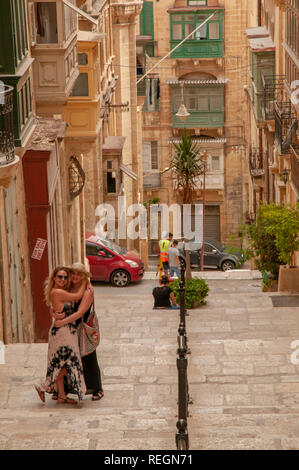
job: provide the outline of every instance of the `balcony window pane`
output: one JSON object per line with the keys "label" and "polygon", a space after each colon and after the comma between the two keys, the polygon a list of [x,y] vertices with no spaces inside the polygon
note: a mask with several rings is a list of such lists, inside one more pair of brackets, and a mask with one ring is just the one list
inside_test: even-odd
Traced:
{"label": "balcony window pane", "polygon": [[[189,23],[185,24],[185,37],[192,33],[192,32],[195,28],[196,27],[192,24]],[[194,33],[193,35],[188,38],[190,39],[194,39]]]}
{"label": "balcony window pane", "polygon": [[156,141],[152,141],[151,144],[151,169],[154,170],[158,170],[158,142]]}
{"label": "balcony window pane", "polygon": [[57,21],[56,2],[47,2],[43,3],[38,1],[35,6],[36,19],[37,29],[37,43],[42,44],[47,44],[58,43],[57,26]]}
{"label": "balcony window pane", "polygon": [[219,156],[212,156],[211,163],[211,171],[219,171],[220,169],[220,160]]}
{"label": "balcony window pane", "polygon": [[208,111],[209,109],[209,101],[208,97],[200,96],[198,100],[198,110],[201,111]]}
{"label": "balcony window pane", "polygon": [[78,65],[82,65],[83,66],[88,65],[88,54],[86,53],[79,53],[78,56]]}
{"label": "balcony window pane", "polygon": [[219,39],[219,23],[210,23],[209,26],[209,39]]}
{"label": "balcony window pane", "polygon": [[64,5],[64,18],[65,22],[64,35],[64,39],[67,40],[77,28],[77,13],[66,5]]}
{"label": "balcony window pane", "polygon": [[188,0],[188,5],[191,6],[206,6],[207,4],[207,0]]}
{"label": "balcony window pane", "polygon": [[211,96],[210,99],[210,111],[221,111],[222,109],[222,97],[220,96]]}
{"label": "balcony window pane", "polygon": [[186,15],[185,17],[185,21],[189,21],[190,23],[190,21],[193,22],[194,20],[194,16],[192,15]]}
{"label": "balcony window pane", "polygon": [[173,24],[173,40],[181,40],[182,38],[182,25],[180,24]]}
{"label": "balcony window pane", "polygon": [[181,103],[181,99],[180,95],[178,95],[174,97],[174,112],[177,112]]}
{"label": "balcony window pane", "polygon": [[107,172],[107,192],[110,193],[116,193],[116,179],[114,175],[114,172]]}
{"label": "balcony window pane", "polygon": [[187,109],[190,111],[196,111],[196,97],[192,97],[191,96],[187,97],[186,102]]}
{"label": "balcony window pane", "polygon": [[[196,39],[200,40],[201,39],[208,39],[207,32],[207,24],[205,24],[197,30],[195,34],[196,34]],[[200,23],[199,23],[195,25],[197,26],[195,27],[199,26]]]}
{"label": "balcony window pane", "polygon": [[86,73],[81,73],[78,77],[76,83],[72,92],[72,96],[89,96],[88,79],[88,74]]}

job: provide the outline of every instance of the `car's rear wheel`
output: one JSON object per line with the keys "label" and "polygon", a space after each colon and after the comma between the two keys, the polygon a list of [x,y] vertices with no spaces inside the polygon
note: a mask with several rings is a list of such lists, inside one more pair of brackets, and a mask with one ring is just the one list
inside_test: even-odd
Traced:
{"label": "car's rear wheel", "polygon": [[236,266],[234,262],[229,260],[227,260],[223,262],[221,266],[222,271],[227,271],[235,269]]}
{"label": "car's rear wheel", "polygon": [[130,282],[130,276],[128,272],[124,270],[117,270],[111,274],[111,284],[116,287],[126,287]]}

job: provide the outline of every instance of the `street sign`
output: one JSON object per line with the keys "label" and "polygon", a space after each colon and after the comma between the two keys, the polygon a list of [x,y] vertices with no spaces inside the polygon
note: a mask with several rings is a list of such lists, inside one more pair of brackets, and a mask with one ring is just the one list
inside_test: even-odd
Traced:
{"label": "street sign", "polygon": [[41,260],[45,247],[48,241],[40,238],[37,238],[35,246],[31,257],[34,259]]}

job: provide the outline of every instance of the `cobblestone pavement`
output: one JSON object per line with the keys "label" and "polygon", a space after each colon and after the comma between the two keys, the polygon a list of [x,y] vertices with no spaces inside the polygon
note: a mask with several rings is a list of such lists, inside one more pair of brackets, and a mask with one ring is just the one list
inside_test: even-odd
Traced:
{"label": "cobblestone pavement", "polygon": [[[5,346],[6,363],[0,366],[0,449],[147,449],[152,450],[175,449],[175,438],[177,414],[177,375],[176,362],[178,311],[153,311],[151,297],[152,281],[143,281],[140,285],[130,286],[126,290],[100,284],[95,286],[96,304],[100,319],[102,338],[98,353],[105,394],[101,401],[93,402],[86,396],[81,406],[58,405],[48,398],[45,405],[40,402],[32,385],[45,375],[47,344],[20,344]],[[299,449],[299,368],[291,363],[291,341],[299,339],[299,307],[273,307],[270,293],[261,293],[260,280],[208,280],[210,291],[207,305],[195,310],[190,310],[187,319],[188,345],[192,351],[188,359],[189,391],[194,403],[189,408],[188,429],[191,449]]]}

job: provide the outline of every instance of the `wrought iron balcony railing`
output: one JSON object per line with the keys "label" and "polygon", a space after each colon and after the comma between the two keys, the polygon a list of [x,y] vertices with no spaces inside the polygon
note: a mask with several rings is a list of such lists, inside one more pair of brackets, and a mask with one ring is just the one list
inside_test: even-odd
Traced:
{"label": "wrought iron balcony railing", "polygon": [[0,166],[6,165],[10,163],[15,160],[14,147],[14,137],[13,114],[13,87],[6,85],[0,84]]}
{"label": "wrought iron balcony railing", "polygon": [[249,150],[249,160],[250,172],[253,177],[256,177],[263,176],[265,172],[264,167],[265,169],[265,163],[264,161],[266,156],[265,152],[261,151],[257,148],[255,148],[251,146]]}
{"label": "wrought iron balcony railing", "polygon": [[263,99],[263,107],[262,111],[264,120],[274,120],[274,105],[275,101],[282,102],[284,101],[284,89],[285,75],[263,75],[262,73],[261,79],[262,77]]}
{"label": "wrought iron balcony railing", "polygon": [[275,121],[275,143],[281,155],[290,153],[290,146],[292,142],[298,127],[298,121],[295,115],[292,111],[291,102],[289,101],[282,101],[284,102],[275,101],[274,109]]}

